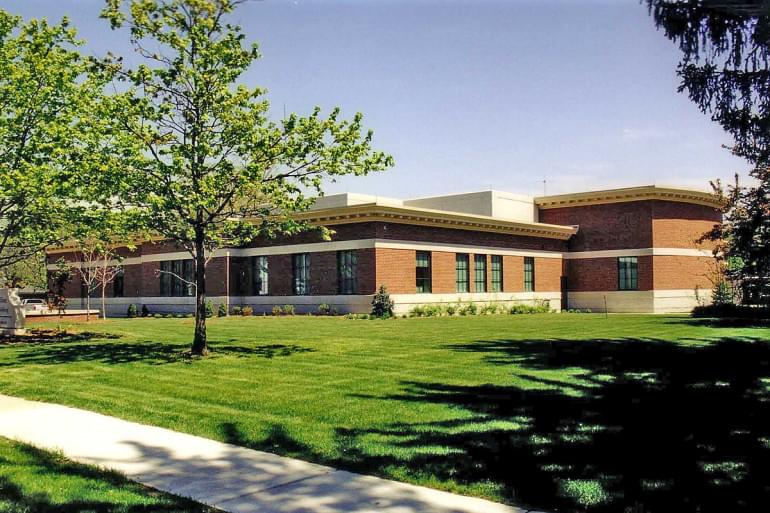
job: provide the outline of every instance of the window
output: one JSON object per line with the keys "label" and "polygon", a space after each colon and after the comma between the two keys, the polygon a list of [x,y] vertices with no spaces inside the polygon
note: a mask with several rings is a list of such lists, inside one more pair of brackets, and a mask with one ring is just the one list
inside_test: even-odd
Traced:
{"label": "window", "polygon": [[183,260],[163,261],[160,264],[160,295],[168,297],[187,297],[195,295],[194,276],[194,261],[190,259]]}
{"label": "window", "polygon": [[638,264],[637,257],[620,257],[618,260],[618,273],[619,279],[618,286],[619,290],[636,290],[638,287],[638,279],[637,275],[638,271]]}
{"label": "window", "polygon": [[251,291],[252,295],[268,295],[268,284],[269,280],[268,269],[268,258],[265,256],[253,256],[251,260],[252,286]]}
{"label": "window", "polygon": [[503,267],[502,256],[498,255],[491,255],[491,292],[502,292],[503,288]]}
{"label": "window", "polygon": [[460,293],[469,292],[469,258],[468,254],[456,254],[456,292]]}
{"label": "window", "polygon": [[113,280],[113,297],[124,297],[124,268],[119,268],[116,273]]}
{"label": "window", "polygon": [[307,253],[293,255],[292,260],[293,282],[293,293],[296,295],[308,295],[310,292],[310,255]]}
{"label": "window", "polygon": [[431,256],[431,252],[418,251],[416,254],[416,293],[430,293],[432,290],[432,277]]}
{"label": "window", "polygon": [[486,255],[478,255],[474,255],[474,292],[487,292],[487,260]]}
{"label": "window", "polygon": [[357,265],[357,253],[354,251],[340,251],[337,253],[338,271],[338,290],[339,294],[355,294],[357,291],[357,281],[356,277]]}
{"label": "window", "polygon": [[524,257],[524,290],[527,292],[531,292],[535,290],[535,278],[534,257]]}

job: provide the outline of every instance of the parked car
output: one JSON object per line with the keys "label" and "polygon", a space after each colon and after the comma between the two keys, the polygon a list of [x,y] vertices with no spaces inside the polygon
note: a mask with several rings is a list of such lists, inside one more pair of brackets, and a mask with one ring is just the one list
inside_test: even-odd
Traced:
{"label": "parked car", "polygon": [[34,299],[26,299],[22,300],[22,305],[26,312],[39,311],[44,311],[47,307],[47,302],[43,299],[38,299],[32,298]]}

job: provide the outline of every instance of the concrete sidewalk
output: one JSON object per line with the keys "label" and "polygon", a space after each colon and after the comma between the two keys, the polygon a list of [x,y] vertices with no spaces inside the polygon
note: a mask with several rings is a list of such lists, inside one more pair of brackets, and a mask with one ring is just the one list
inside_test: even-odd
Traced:
{"label": "concrete sidewalk", "polygon": [[0,395],[0,435],[47,449],[58,449],[73,460],[116,470],[145,485],[181,496],[233,513],[330,513],[334,512],[383,513],[526,513],[521,509],[426,488],[348,472],[159,428],[130,422],[82,410],[51,404],[36,402]]}

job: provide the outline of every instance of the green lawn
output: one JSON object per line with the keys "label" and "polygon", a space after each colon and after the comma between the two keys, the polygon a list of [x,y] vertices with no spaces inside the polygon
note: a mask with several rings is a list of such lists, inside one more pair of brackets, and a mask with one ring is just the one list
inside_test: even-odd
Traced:
{"label": "green lawn", "polygon": [[768,328],[724,327],[682,317],[550,314],[366,321],[337,318],[238,318],[210,320],[211,358],[192,361],[180,355],[192,334],[191,319],[114,320],[88,326],[92,333],[22,345],[0,345],[0,392],[71,405],[242,445],[358,471],[515,504],[560,511],[623,512],[763,512],[770,501],[770,336]]}
{"label": "green lawn", "polygon": [[83,465],[76,464],[57,454],[44,451],[0,437],[0,513],[203,513],[216,511],[192,502],[155,491],[129,481],[120,475]]}

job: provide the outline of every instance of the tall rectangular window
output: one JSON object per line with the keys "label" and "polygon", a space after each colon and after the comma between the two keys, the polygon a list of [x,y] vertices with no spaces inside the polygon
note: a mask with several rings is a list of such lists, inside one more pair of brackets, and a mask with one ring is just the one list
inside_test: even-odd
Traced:
{"label": "tall rectangular window", "polygon": [[431,253],[423,251],[416,251],[416,293],[430,293],[432,290],[432,276]]}
{"label": "tall rectangular window", "polygon": [[535,274],[534,257],[524,257],[524,290],[527,292],[531,292],[535,290]]}
{"label": "tall rectangular window", "polygon": [[469,292],[469,258],[468,254],[456,254],[456,292],[460,293]]}
{"label": "tall rectangular window", "polygon": [[251,290],[252,295],[268,295],[268,285],[269,281],[268,266],[268,256],[253,256],[251,260],[252,285]]}
{"label": "tall rectangular window", "polygon": [[474,257],[474,292],[487,292],[487,259],[486,255],[475,254]]}
{"label": "tall rectangular window", "polygon": [[618,286],[618,290],[637,290],[638,286],[638,261],[637,257],[618,257],[618,275],[619,279]]}
{"label": "tall rectangular window", "polygon": [[337,253],[338,273],[338,290],[339,294],[357,294],[357,251],[349,250],[347,251],[340,251]]}
{"label": "tall rectangular window", "polygon": [[503,288],[503,262],[502,256],[498,255],[491,255],[491,292],[502,292]]}
{"label": "tall rectangular window", "polygon": [[195,295],[194,274],[194,261],[191,259],[182,260],[164,261],[160,262],[160,295],[168,297],[189,297]]}
{"label": "tall rectangular window", "polygon": [[113,279],[113,297],[124,297],[124,269],[120,267],[117,271]]}
{"label": "tall rectangular window", "polygon": [[308,295],[310,292],[310,254],[306,253],[294,254],[292,257],[293,293],[296,295]]}

